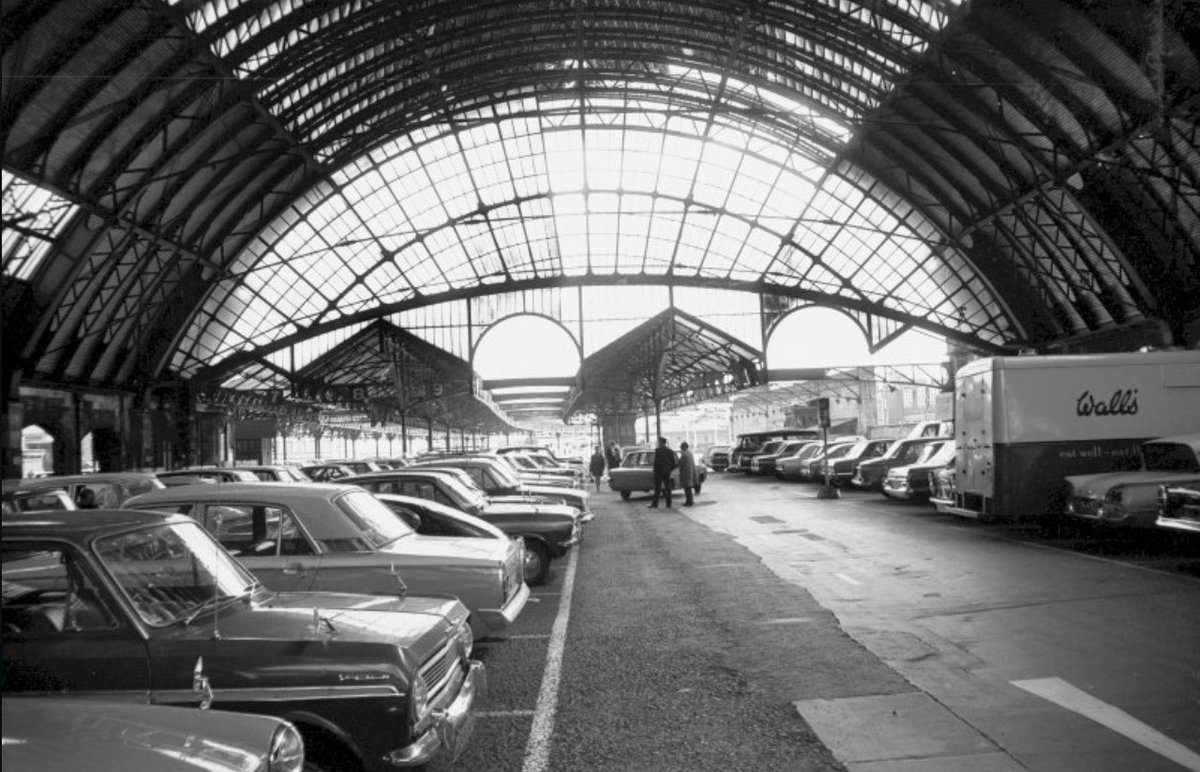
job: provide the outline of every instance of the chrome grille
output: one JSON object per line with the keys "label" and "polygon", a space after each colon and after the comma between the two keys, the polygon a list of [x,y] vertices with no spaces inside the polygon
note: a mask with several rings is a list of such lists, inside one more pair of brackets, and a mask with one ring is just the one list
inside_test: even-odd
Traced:
{"label": "chrome grille", "polygon": [[431,701],[435,699],[446,687],[455,670],[454,665],[458,663],[457,649],[452,637],[420,667],[420,672],[422,677],[427,685]]}

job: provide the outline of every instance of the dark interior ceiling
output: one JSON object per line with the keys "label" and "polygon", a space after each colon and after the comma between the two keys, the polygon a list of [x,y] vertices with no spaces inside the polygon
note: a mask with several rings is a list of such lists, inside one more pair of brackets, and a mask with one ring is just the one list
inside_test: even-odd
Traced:
{"label": "dark interior ceiling", "polygon": [[[3,3],[5,374],[10,393],[20,381],[144,389],[166,379],[233,380],[307,341],[447,299],[533,288],[623,282],[722,287],[826,304],[935,332],[979,353],[1095,342],[1092,346],[1187,342],[1200,317],[1200,141],[1200,10],[1188,0],[832,0],[741,2],[436,2],[60,1]],[[588,166],[571,196],[561,195],[558,163],[617,144],[627,153],[646,139],[673,159],[650,180],[636,181],[632,162],[613,183]],[[598,248],[610,229],[623,239],[602,259]],[[576,225],[591,239],[583,249],[571,239]]]}

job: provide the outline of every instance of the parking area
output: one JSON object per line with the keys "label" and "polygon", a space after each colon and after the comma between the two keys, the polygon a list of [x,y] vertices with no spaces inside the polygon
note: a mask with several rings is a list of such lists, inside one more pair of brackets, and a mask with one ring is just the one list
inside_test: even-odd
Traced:
{"label": "parking area", "polygon": [[1185,546],[1176,554],[1088,554],[1077,549],[1078,538],[960,521],[921,507],[853,491],[836,500],[816,500],[813,487],[737,475],[715,475],[694,508],[650,511],[643,500],[600,495],[570,583],[567,564],[560,564],[504,642],[479,646],[490,677],[473,740],[457,763],[434,769],[543,770],[849,769],[853,770],[968,769],[1072,771],[1196,769],[1200,660],[1182,642],[1200,629],[1200,583],[1187,572],[1195,559]]}

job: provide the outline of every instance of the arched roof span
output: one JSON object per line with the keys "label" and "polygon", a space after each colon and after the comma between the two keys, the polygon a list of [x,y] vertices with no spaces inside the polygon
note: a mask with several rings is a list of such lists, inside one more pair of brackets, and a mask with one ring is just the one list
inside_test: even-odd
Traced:
{"label": "arched roof span", "polygon": [[1095,3],[1078,0],[928,0],[705,2],[303,2],[63,0],[6,7],[3,26],[6,309],[24,344],[13,365],[35,380],[142,386],[172,371],[187,378],[228,371],[314,333],[361,325],[386,313],[462,295],[577,283],[632,282],[738,286],[786,297],[809,297],[946,333],[982,350],[1053,345],[1119,329],[1166,326],[1175,338],[1196,321],[1200,279],[1198,14],[1189,2]]}

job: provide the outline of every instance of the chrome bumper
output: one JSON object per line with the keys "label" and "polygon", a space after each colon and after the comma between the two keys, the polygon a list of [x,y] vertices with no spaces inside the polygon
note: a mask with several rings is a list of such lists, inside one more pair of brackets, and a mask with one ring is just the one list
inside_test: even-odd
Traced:
{"label": "chrome bumper", "polygon": [[501,609],[480,609],[472,617],[472,626],[476,641],[496,636],[503,631],[516,620],[527,603],[530,596],[530,590],[527,584],[522,583],[519,589]]}
{"label": "chrome bumper", "polygon": [[392,751],[383,758],[386,764],[397,767],[410,767],[424,765],[440,752],[452,763],[458,758],[473,732],[475,720],[473,709],[475,701],[486,691],[486,670],[482,662],[472,660],[458,695],[449,706],[432,711],[432,727],[409,745]]}

